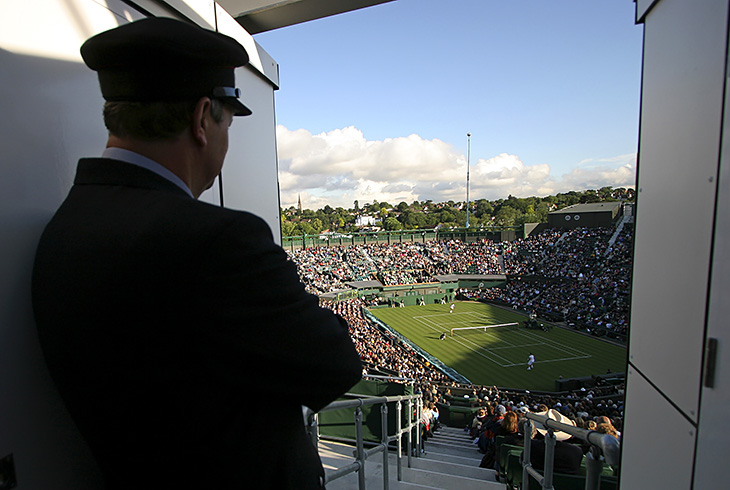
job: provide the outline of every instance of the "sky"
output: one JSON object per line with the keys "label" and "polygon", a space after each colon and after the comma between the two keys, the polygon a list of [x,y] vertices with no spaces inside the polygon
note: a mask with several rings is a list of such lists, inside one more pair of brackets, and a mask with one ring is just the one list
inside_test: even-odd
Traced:
{"label": "sky", "polygon": [[275,94],[281,207],[296,206],[300,197],[304,208],[344,207],[373,202],[466,201],[468,164],[470,200],[549,195],[573,190],[634,186],[638,137],[642,39],[643,27],[634,23],[635,6],[633,0],[396,0],[396,1],[255,35],[256,40],[279,64],[281,86]]}

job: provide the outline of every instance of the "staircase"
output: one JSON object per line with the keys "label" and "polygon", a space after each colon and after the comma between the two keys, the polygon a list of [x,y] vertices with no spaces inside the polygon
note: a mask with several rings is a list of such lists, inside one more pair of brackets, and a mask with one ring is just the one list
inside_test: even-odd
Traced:
{"label": "staircase", "polygon": [[[412,457],[412,467],[408,468],[407,455],[404,448],[402,459],[402,481],[397,481],[396,455],[393,451],[389,455],[389,488],[396,490],[504,490],[505,486],[497,482],[494,470],[479,468],[482,456],[463,429],[443,427],[437,431],[435,436],[426,442],[425,451],[418,458]],[[341,443],[321,440],[319,444],[319,452],[326,471],[330,471],[347,465],[353,461],[354,447]],[[367,490],[383,490],[383,454],[377,454],[366,461],[365,467],[366,485]],[[358,473],[353,473],[326,484],[327,490],[358,490]]]}
{"label": "staircase", "polygon": [[631,222],[633,217],[629,215],[624,215],[620,220],[617,226],[615,231],[611,237],[608,242],[608,247],[612,247],[615,242],[620,234],[624,226],[627,222]]}

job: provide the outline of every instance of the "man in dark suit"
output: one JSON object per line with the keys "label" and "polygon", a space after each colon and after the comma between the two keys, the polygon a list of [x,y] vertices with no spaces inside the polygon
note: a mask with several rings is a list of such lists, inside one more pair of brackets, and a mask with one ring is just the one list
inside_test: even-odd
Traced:
{"label": "man in dark suit", "polygon": [[249,61],[245,48],[229,37],[172,19],[145,19],[89,38],[80,51],[87,65],[98,72],[105,103],[104,118],[110,134],[103,157],[80,160],[72,190],[43,233],[37,252],[33,280],[33,307],[47,365],[72,416],[99,463],[108,489],[323,489],[323,469],[313,445],[305,436],[301,405],[317,410],[334,400],[359,380],[362,368],[343,319],[318,305],[317,298],[305,292],[293,264],[273,241],[269,227],[257,216],[210,205],[196,200],[220,172],[228,145],[228,128],[234,116],[252,113],[238,99],[233,70]]}

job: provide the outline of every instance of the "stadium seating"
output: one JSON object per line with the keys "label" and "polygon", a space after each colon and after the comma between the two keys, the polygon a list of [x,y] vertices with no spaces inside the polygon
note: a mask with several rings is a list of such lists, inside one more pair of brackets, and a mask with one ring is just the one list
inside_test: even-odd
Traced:
{"label": "stadium seating", "polygon": [[505,480],[508,488],[521,488],[523,468],[521,463],[522,451],[513,450],[508,452],[507,457],[507,462],[505,474]]}
{"label": "stadium seating", "polygon": [[[508,488],[519,488],[522,482],[522,474],[523,470],[521,462],[522,452],[522,447],[516,446],[502,445],[499,455],[500,467],[498,473],[501,480],[506,482]],[[581,475],[570,475],[554,473],[553,478],[553,487],[560,490],[583,490],[585,487],[585,457],[581,465]],[[614,471],[609,465],[604,465],[600,480],[600,490],[615,490],[617,487],[617,476],[614,475]],[[535,479],[529,478],[529,490],[540,490],[540,486]]]}
{"label": "stadium seating", "polygon": [[506,444],[500,444],[498,452],[498,473],[500,480],[504,481],[507,477],[508,458],[511,455],[519,457],[521,454],[523,449],[521,446],[517,446]]}

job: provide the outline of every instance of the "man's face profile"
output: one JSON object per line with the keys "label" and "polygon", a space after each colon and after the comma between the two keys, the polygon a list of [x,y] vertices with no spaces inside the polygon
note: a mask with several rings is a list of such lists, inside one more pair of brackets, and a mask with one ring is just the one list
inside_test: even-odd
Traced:
{"label": "man's face profile", "polygon": [[213,184],[216,178],[220,173],[223,166],[229,143],[229,129],[233,121],[233,113],[227,106],[223,106],[223,119],[217,123],[208,110],[205,116],[209,118],[210,128],[208,140],[209,144],[209,159],[205,162],[206,168],[206,183],[205,190],[209,189]]}

